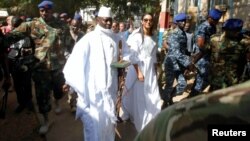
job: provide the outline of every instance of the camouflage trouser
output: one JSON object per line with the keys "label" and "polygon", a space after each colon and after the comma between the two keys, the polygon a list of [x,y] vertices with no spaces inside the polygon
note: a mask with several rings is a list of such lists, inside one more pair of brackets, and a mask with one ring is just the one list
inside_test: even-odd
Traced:
{"label": "camouflage trouser", "polygon": [[51,90],[53,91],[54,97],[55,99],[59,99],[62,98],[63,94],[62,87],[65,82],[64,76],[61,70],[54,70],[52,71],[34,71],[32,77],[34,81],[35,85],[35,87],[36,97],[39,109],[39,112],[43,114],[48,113],[51,109],[51,105],[50,98]]}

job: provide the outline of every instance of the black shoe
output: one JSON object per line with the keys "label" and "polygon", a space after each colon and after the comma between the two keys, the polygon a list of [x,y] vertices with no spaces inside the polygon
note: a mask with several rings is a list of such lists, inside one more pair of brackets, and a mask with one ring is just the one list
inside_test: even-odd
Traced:
{"label": "black shoe", "polygon": [[15,109],[15,113],[20,113],[26,108],[24,107],[26,106],[20,105]]}

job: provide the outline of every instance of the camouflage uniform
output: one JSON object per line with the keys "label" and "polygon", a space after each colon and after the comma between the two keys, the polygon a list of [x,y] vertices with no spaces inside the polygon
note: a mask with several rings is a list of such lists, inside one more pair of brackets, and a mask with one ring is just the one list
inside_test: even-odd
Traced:
{"label": "camouflage uniform", "polygon": [[194,54],[196,54],[202,52],[204,55],[196,62],[196,66],[198,71],[197,75],[195,79],[191,93],[194,95],[198,95],[197,94],[202,92],[209,84],[209,78],[208,80],[209,70],[209,62],[210,56],[208,53],[209,48],[210,36],[216,33],[216,27],[209,24],[208,21],[206,21],[202,23],[195,32],[195,36],[194,37],[196,41],[198,37],[203,37],[205,41],[205,47],[201,49],[195,43],[194,46]]}
{"label": "camouflage uniform", "polygon": [[250,99],[250,81],[225,89],[219,90],[214,92],[207,95],[200,95],[191,99],[187,99],[169,107],[164,110],[150,122],[148,124],[136,137],[134,141],[181,141],[187,140],[198,141],[206,141],[208,136],[208,125],[217,124],[226,124],[230,125],[237,124],[250,124],[250,105],[249,107]]}
{"label": "camouflage uniform", "polygon": [[[191,60],[190,60],[189,56],[186,55],[186,50],[187,40],[186,35],[184,31],[177,27],[176,27],[172,33],[169,37],[168,41],[169,47],[168,53],[164,61],[165,67],[166,85],[164,91],[163,99],[164,101],[168,101],[172,99],[173,93],[178,94],[183,93],[187,85],[187,83],[183,75],[186,67],[191,64]],[[175,78],[177,79],[178,83],[176,87],[176,92],[174,92],[173,83]]]}
{"label": "camouflage uniform", "polygon": [[243,57],[244,48],[239,42],[239,40],[235,39],[234,40],[226,38],[224,33],[221,35],[215,35],[211,36],[211,71],[211,82],[210,82],[212,90],[223,88],[237,84],[239,81],[239,75],[238,73],[240,61],[243,61],[241,57]]}
{"label": "camouflage uniform", "polygon": [[63,96],[62,87],[65,81],[62,71],[63,66],[65,62],[64,51],[70,44],[67,44],[66,40],[70,35],[68,26],[59,21],[60,20],[53,19],[49,22],[45,22],[42,18],[35,18],[33,21],[24,23],[17,28],[16,28],[14,32],[23,32],[31,36],[35,43],[35,56],[39,61],[34,68],[32,77],[35,83],[36,95],[40,113],[46,114],[51,110],[50,97],[50,93],[52,89],[54,94],[55,99],[59,99]]}

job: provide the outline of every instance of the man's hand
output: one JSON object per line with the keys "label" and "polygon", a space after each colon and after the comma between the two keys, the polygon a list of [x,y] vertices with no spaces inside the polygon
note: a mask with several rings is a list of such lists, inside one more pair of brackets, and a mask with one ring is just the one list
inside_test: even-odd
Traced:
{"label": "man's hand", "polygon": [[65,83],[62,87],[62,89],[64,93],[68,93],[70,88],[70,86],[66,84]]}

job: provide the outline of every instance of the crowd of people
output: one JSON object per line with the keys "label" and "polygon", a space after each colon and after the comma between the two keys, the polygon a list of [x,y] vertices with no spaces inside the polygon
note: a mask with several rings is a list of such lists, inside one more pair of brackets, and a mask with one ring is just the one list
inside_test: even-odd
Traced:
{"label": "crowd of people", "polygon": [[[185,13],[180,13],[174,16],[171,27],[164,32],[163,41],[163,46],[159,52],[157,42],[158,38],[154,28],[154,16],[150,13],[144,13],[141,19],[141,26],[136,29],[133,25],[133,18],[129,19],[129,26],[123,22],[113,20],[111,8],[102,6],[96,16],[96,24],[86,28],[82,25],[82,17],[77,14],[71,18],[65,13],[58,14],[53,11],[54,2],[44,0],[38,6],[40,17],[32,19],[28,18],[24,19],[17,16],[10,16],[6,19],[7,25],[1,27],[0,38],[1,63],[3,86],[10,87],[12,78],[19,106],[15,109],[18,114],[26,108],[34,112],[34,104],[32,100],[32,81],[34,82],[36,101],[39,111],[43,118],[39,132],[41,134],[47,134],[50,124],[48,115],[52,108],[51,103],[51,97],[52,91],[55,104],[55,113],[61,113],[60,100],[67,93],[72,112],[76,110],[76,117],[82,120],[84,127],[84,141],[111,141],[115,139],[115,129],[118,119],[122,121],[129,120],[134,124],[138,133],[162,110],[173,104],[173,97],[184,93],[187,88],[187,75],[194,74],[194,82],[187,99],[203,93],[204,89],[209,85],[212,91],[237,84],[250,79],[250,65],[249,32],[243,32],[243,21],[239,19],[228,19],[223,23],[221,35],[216,32],[216,27],[223,13],[217,9],[210,10],[206,20],[197,27],[193,33],[190,29],[190,24]],[[116,106],[118,90],[122,92],[120,109],[123,114],[116,114]],[[112,63],[120,63],[125,60],[131,64],[122,68],[112,66]],[[121,68],[125,79],[118,82]],[[123,89],[118,89],[121,82]],[[177,85],[173,85],[176,79]]]}

